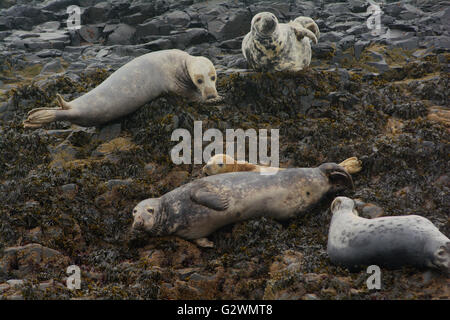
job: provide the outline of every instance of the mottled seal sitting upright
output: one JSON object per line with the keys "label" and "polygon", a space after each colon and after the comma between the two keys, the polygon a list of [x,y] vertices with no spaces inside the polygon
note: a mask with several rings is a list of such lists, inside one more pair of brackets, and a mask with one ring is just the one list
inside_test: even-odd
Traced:
{"label": "mottled seal sitting upright", "polygon": [[337,197],[330,206],[333,214],[328,236],[327,252],[332,262],[356,270],[362,266],[375,265],[391,268],[397,268],[408,265],[412,266],[436,268],[450,274],[450,240],[443,234],[426,218],[416,215],[382,217],[370,219],[359,217],[355,208],[355,201],[345,197]]}
{"label": "mottled seal sitting upright", "polygon": [[158,198],[147,199],[139,203],[133,210],[134,220],[132,230],[143,229],[153,236],[175,235],[192,240],[205,237],[224,225],[256,217],[266,216],[281,220],[289,219],[306,210],[318,202],[325,194],[353,186],[351,176],[341,167],[333,163],[327,163],[315,168],[296,168],[283,170],[273,175],[262,175],[256,172],[235,172],[205,177],[182,186]]}
{"label": "mottled seal sitting upright", "polygon": [[254,16],[251,23],[251,30],[244,38],[242,44],[242,52],[247,61],[250,68],[262,71],[297,71],[309,66],[311,59],[311,49],[310,40],[317,44],[320,33],[317,25],[310,17],[299,17],[287,24],[279,23],[275,15],[269,12],[262,12]]}
{"label": "mottled seal sitting upright", "polygon": [[34,109],[30,111],[27,118],[24,122],[24,127],[35,128],[54,121],[69,121],[80,126],[91,126],[103,124],[134,112],[146,103],[164,93],[172,92],[191,99],[200,100],[212,99],[218,97],[215,85],[216,79],[216,71],[211,61],[204,57],[194,57],[183,51],[175,50],[164,50],[150,53],[137,57],[120,68],[94,89],[82,96],[70,102],[65,102],[60,95],[57,96],[61,109],[44,108]]}

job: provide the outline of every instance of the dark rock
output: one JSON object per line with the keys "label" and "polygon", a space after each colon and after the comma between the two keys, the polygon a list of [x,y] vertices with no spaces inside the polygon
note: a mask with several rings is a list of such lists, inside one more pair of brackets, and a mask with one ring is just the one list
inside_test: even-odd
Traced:
{"label": "dark rock", "polygon": [[348,1],[348,5],[349,7],[351,12],[357,13],[361,13],[366,12],[369,5],[369,3],[365,1],[361,0],[350,0]]}
{"label": "dark rock", "polygon": [[43,74],[63,72],[64,70],[63,66],[61,65],[61,61],[58,59],[54,59],[56,60],[51,61],[44,65],[41,71],[41,74]]}
{"label": "dark rock", "polygon": [[43,58],[54,57],[58,57],[62,55],[62,52],[59,50],[55,49],[51,49],[49,50],[43,50],[36,53],[37,56]]}
{"label": "dark rock", "polygon": [[121,131],[121,124],[119,123],[115,123],[103,127],[100,131],[98,135],[99,136],[94,136],[94,139],[104,142],[109,141],[116,138],[120,135]]}
{"label": "dark rock", "polygon": [[61,24],[59,21],[49,21],[35,27],[34,30],[37,32],[52,32],[57,30],[60,28]]}
{"label": "dark rock", "polygon": [[71,5],[80,5],[80,1],[78,0],[53,0],[51,1],[46,1],[44,5],[43,10],[53,11],[57,11],[68,8]]}
{"label": "dark rock", "polygon": [[369,30],[365,24],[358,24],[348,28],[345,32],[346,34],[353,35],[358,35],[369,32]]}
{"label": "dark rock", "polygon": [[94,43],[97,42],[100,36],[100,32],[98,27],[93,26],[83,25],[78,31],[80,35],[83,40],[90,43]]}
{"label": "dark rock", "polygon": [[246,69],[247,67],[247,62],[241,53],[236,55],[231,55],[227,57],[224,57],[223,61],[222,59],[222,64],[227,66],[227,69]]}
{"label": "dark rock", "polygon": [[354,51],[355,57],[358,61],[361,55],[361,54],[364,50],[370,43],[370,41],[362,41],[360,40],[356,42],[354,46]]}
{"label": "dark rock", "polygon": [[242,9],[238,9],[238,10],[230,14],[223,13],[219,14],[205,14],[203,17],[206,21],[208,31],[218,40],[227,40],[244,35],[249,32],[251,23],[251,19],[252,17],[249,11]]}
{"label": "dark rock", "polygon": [[114,187],[121,186],[126,186],[130,185],[133,181],[132,179],[123,180],[119,179],[114,179],[107,181],[105,184],[106,188],[107,188],[110,190],[114,188]]}
{"label": "dark rock", "polygon": [[189,15],[182,11],[173,11],[166,15],[165,18],[168,24],[179,27],[183,27],[188,25],[190,21],[190,19]]}
{"label": "dark rock", "polygon": [[108,15],[112,8],[111,4],[105,1],[99,3],[94,6],[88,7],[81,15],[81,20],[83,24],[95,24],[103,22],[106,22],[108,19]]}
{"label": "dark rock", "polygon": [[313,58],[323,59],[327,59],[332,58],[336,51],[336,46],[330,42],[326,41],[327,42],[321,40],[318,44],[313,46],[312,48],[313,54]]}
{"label": "dark rock", "polygon": [[381,61],[375,61],[367,62],[367,66],[368,65],[377,69],[378,73],[382,73],[390,69],[389,66],[383,58]]}
{"label": "dark rock", "polygon": [[122,22],[129,25],[134,26],[138,24],[142,23],[149,17],[139,12],[136,13],[128,16],[125,16],[121,18],[121,22]]}
{"label": "dark rock", "polygon": [[219,46],[220,48],[237,50],[241,49],[242,45],[242,39],[232,39],[230,40],[226,40],[219,43]]}
{"label": "dark rock", "polygon": [[403,49],[410,50],[412,50],[418,47],[418,38],[416,37],[412,37],[414,38],[404,39],[406,40],[393,41],[392,43],[392,47],[399,47]]}
{"label": "dark rock", "polygon": [[135,28],[125,24],[120,24],[108,37],[107,41],[108,45],[120,44],[124,45],[125,44],[131,44],[136,30]]}
{"label": "dark rock", "polygon": [[206,29],[200,28],[196,28],[192,29],[187,29],[186,31],[175,36],[173,36],[173,42],[177,48],[182,49],[195,45],[211,41],[214,38],[210,35]]}
{"label": "dark rock", "polygon": [[136,27],[136,37],[138,38],[142,38],[147,36],[156,35],[168,35],[173,29],[172,25],[168,25],[161,19],[154,19],[150,21],[140,24]]}
{"label": "dark rock", "polygon": [[338,32],[332,31],[330,32],[321,34],[320,41],[338,42],[339,41],[343,38],[345,34],[341,32]]}
{"label": "dark rock", "polygon": [[143,45],[143,47],[152,51],[157,51],[161,50],[172,49],[173,47],[173,43],[170,39],[164,38],[160,38],[160,39],[148,42]]}
{"label": "dark rock", "polygon": [[425,43],[428,48],[432,48],[432,51],[436,53],[442,53],[449,52],[450,50],[450,38],[449,36],[441,35],[443,36],[439,36],[425,37]]}
{"label": "dark rock", "polygon": [[34,271],[37,269],[45,270],[45,268],[54,269],[59,269],[58,272],[66,269],[61,269],[68,265],[68,259],[56,250],[34,243],[23,246],[11,247],[4,249],[3,256],[0,260],[0,270],[9,272],[21,278]]}
{"label": "dark rock", "polygon": [[345,13],[346,13],[349,11],[349,7],[348,3],[345,3],[339,2],[337,3],[325,4],[324,10],[329,13],[333,15],[339,15]]}
{"label": "dark rock", "polygon": [[353,35],[348,35],[339,40],[338,44],[341,49],[342,50],[344,51],[353,46],[353,45],[355,41],[355,36]]}

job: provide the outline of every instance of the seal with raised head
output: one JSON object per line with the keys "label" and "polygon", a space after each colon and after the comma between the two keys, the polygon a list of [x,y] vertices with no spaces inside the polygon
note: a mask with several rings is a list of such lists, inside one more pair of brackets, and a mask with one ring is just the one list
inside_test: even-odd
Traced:
{"label": "seal with raised head", "polygon": [[171,191],[158,198],[153,198],[142,201],[133,210],[134,221],[131,230],[143,230],[152,236],[176,235],[189,240],[199,239],[207,236],[222,226],[244,220],[264,216],[271,217],[278,220],[285,220],[304,212],[319,201],[325,194],[353,186],[352,178],[343,168],[333,163],[326,163],[316,168],[295,168],[283,170],[271,175],[262,175],[256,172],[235,172],[205,177],[194,181]]}
{"label": "seal with raised head", "polygon": [[242,44],[242,52],[247,61],[250,68],[260,71],[296,71],[301,70],[309,65],[311,61],[311,41],[317,44],[320,33],[317,24],[310,17],[298,17],[294,20],[286,24],[279,22],[275,15],[269,12],[262,12],[255,15],[252,19],[250,32],[244,38]]}
{"label": "seal with raised head", "polygon": [[[283,170],[286,168],[281,168],[252,164],[245,161],[236,161],[231,157],[227,155],[223,154],[216,154],[208,160],[207,164],[203,167],[202,172],[207,175],[212,175],[225,173],[232,172],[236,172],[247,171],[254,172],[269,173],[273,172],[275,173],[279,170]],[[362,170],[362,162],[356,157],[352,157],[345,160],[339,164],[342,167],[350,174],[354,174]]]}
{"label": "seal with raised head", "polygon": [[204,57],[192,56],[180,50],[174,49],[153,52],[137,57],[120,68],[94,89],[70,102],[65,102],[61,96],[57,95],[60,108],[56,109],[48,108],[40,108],[31,110],[24,122],[24,127],[36,128],[54,121],[66,121],[83,126],[93,126],[103,124],[134,112],[146,103],[162,94],[171,92],[188,98],[192,100],[207,100],[217,98],[217,93],[215,85],[216,79],[216,71],[211,61]]}
{"label": "seal with raised head", "polygon": [[375,265],[391,268],[399,268],[403,266],[413,266],[421,268],[427,267],[435,268],[450,274],[450,240],[436,228],[431,221],[421,216],[415,215],[382,217],[370,219],[359,217],[355,201],[346,197],[338,197],[332,202],[331,209],[333,214],[328,236],[327,252],[332,262],[336,264],[345,266],[351,270],[359,270],[362,266]]}

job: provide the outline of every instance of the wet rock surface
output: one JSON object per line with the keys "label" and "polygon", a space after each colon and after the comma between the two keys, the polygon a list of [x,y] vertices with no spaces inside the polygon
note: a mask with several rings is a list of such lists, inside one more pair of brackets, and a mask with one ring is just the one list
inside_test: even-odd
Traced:
{"label": "wet rock surface", "polygon": [[[387,1],[382,5],[381,34],[374,36],[366,26],[368,2],[362,1],[247,1],[243,2],[197,1],[87,1],[83,0],[11,1],[1,2],[0,20],[0,297],[7,299],[73,299],[77,298],[158,299],[449,299],[449,278],[433,272],[408,268],[400,270],[382,270],[382,290],[367,290],[365,270],[356,274],[332,265],[325,254],[332,196],[327,198],[305,215],[283,223],[264,218],[228,226],[209,236],[216,248],[200,248],[190,242],[174,237],[150,239],[129,234],[132,208],[142,199],[159,196],[201,176],[202,165],[175,166],[170,160],[171,134],[175,128],[187,128],[193,136],[193,121],[203,120],[203,129],[280,128],[280,160],[284,166],[316,166],[324,162],[338,162],[355,155],[363,162],[363,170],[354,175],[355,191],[341,194],[381,207],[384,215],[420,214],[431,220],[446,236],[450,236],[450,206],[448,168],[450,111],[448,107],[449,67],[449,7],[443,1]],[[32,108],[56,107],[55,94],[59,93],[68,101],[94,88],[115,70],[136,56],[166,48],[178,48],[212,59],[218,71],[218,90],[224,100],[214,104],[189,103],[178,97],[164,96],[147,104],[137,112],[117,122],[98,128],[79,128],[64,122],[52,123],[43,129],[24,130],[21,123]],[[272,11],[282,23],[301,15],[311,16],[319,25],[322,34],[318,45],[314,45],[311,67],[300,72],[269,74],[248,71],[239,47],[243,36],[249,30],[251,16],[262,11]],[[81,6],[82,28],[75,31],[66,30],[67,6],[72,4]],[[66,267],[77,264],[81,269],[81,290],[70,291],[66,287]],[[380,211],[367,206],[367,215],[377,216]]]}

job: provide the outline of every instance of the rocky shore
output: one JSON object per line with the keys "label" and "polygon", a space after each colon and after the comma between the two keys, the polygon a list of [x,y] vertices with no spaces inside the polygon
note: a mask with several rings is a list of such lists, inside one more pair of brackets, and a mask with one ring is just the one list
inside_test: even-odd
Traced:
{"label": "rocky shore", "polygon": [[[174,165],[170,159],[170,149],[177,143],[169,141],[172,131],[178,127],[193,131],[193,121],[202,120],[204,128],[280,129],[280,160],[283,167],[308,167],[356,156],[363,161],[363,170],[354,176],[355,189],[341,194],[381,206],[386,215],[419,214],[431,220],[446,236],[450,236],[449,109],[450,8],[447,1],[381,1],[381,28],[376,36],[367,26],[369,2],[361,0],[336,1],[210,1],[174,0],[138,1],[54,0],[48,1],[2,0],[0,7],[0,298],[7,299],[420,299],[449,299],[450,280],[442,274],[418,269],[382,270],[382,290],[367,290],[365,269],[357,274],[331,264],[325,253],[332,195],[307,214],[284,223],[264,218],[231,225],[216,232],[209,238],[216,248],[200,248],[190,242],[174,237],[153,239],[131,237],[132,209],[141,200],[162,195],[176,187],[200,177],[202,165]],[[56,92],[69,101],[94,88],[115,70],[135,57],[149,52],[174,48],[209,57],[218,71],[217,89],[224,100],[208,104],[192,103],[175,96],[165,96],[151,102],[132,115],[102,127],[82,128],[63,122],[52,123],[43,129],[25,130],[21,125],[29,110],[41,107],[56,107]],[[321,32],[319,43],[313,46],[313,59],[310,67],[300,72],[268,74],[249,71],[241,51],[241,41],[249,29],[252,16],[261,11],[272,11],[282,23],[301,15],[310,16],[317,22]],[[66,286],[68,265],[78,265],[81,270],[81,290],[69,290]],[[81,29],[67,30],[67,9],[71,4],[81,7]]]}

